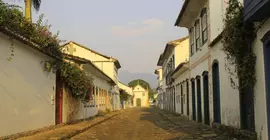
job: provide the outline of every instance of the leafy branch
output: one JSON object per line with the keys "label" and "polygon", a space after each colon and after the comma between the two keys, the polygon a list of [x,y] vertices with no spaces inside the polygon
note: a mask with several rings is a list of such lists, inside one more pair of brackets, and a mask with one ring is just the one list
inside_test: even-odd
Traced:
{"label": "leafy branch", "polygon": [[[14,34],[18,36],[19,35],[21,40],[25,42],[30,42],[36,49],[40,50],[45,53],[56,58],[56,61],[44,61],[44,70],[51,72],[52,70],[59,72],[62,80],[67,88],[75,99],[81,99],[84,101],[89,101],[90,95],[90,90],[93,80],[91,77],[86,75],[85,71],[79,68],[76,64],[65,61],[62,52],[62,48],[60,45],[61,41],[58,36],[59,32],[56,34],[51,34],[50,29],[51,25],[43,24],[43,19],[44,15],[41,15],[39,19],[36,24],[30,22],[25,19],[22,12],[15,6],[4,3],[0,0],[0,31],[12,32],[10,34]],[[12,42],[11,49],[11,56],[14,56],[14,48]],[[33,45],[34,42],[37,45]]]}
{"label": "leafy branch", "polygon": [[[229,5],[226,11],[224,22],[223,41],[222,39],[223,47],[223,51],[225,52],[226,56],[227,63],[231,65],[235,65],[235,70],[231,70],[228,64],[226,68],[228,69],[231,76],[235,76],[234,73],[236,73],[239,80],[239,89],[242,90],[250,87],[253,89],[256,82],[255,71],[256,57],[253,52],[252,43],[255,37],[254,27],[253,23],[244,22],[243,13],[243,6],[236,0],[229,0]],[[232,86],[236,83],[231,79]]]}

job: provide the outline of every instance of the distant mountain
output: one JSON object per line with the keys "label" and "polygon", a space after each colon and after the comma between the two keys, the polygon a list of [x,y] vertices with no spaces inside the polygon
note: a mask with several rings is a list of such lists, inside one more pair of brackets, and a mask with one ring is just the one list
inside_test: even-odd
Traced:
{"label": "distant mountain", "polygon": [[154,74],[150,73],[133,73],[126,71],[122,70],[124,71],[120,71],[119,73],[119,77],[120,81],[124,83],[125,84],[127,84],[133,80],[139,79],[143,79],[145,81],[149,83],[152,88],[156,88],[157,84],[157,78]]}

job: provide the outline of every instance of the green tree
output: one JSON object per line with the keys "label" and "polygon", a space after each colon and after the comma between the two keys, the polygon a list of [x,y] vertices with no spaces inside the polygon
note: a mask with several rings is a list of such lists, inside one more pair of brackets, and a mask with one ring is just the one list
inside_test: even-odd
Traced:
{"label": "green tree", "polygon": [[149,90],[149,99],[153,99],[154,97],[155,92],[151,87],[149,83],[141,79],[137,79],[135,80],[134,80],[128,83],[128,84],[130,87],[134,87],[139,84],[140,85],[144,88]]}

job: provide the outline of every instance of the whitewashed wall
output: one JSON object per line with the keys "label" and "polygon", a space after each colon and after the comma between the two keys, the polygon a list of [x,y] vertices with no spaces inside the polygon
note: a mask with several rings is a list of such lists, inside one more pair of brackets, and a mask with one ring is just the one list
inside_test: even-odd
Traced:
{"label": "whitewashed wall", "polygon": [[[236,89],[231,86],[230,77],[225,65],[226,56],[224,52],[220,49],[222,49],[222,44],[220,40],[218,43],[214,45],[211,49],[211,65],[208,67],[212,68],[213,60],[217,60],[219,64],[220,94],[221,117],[221,123],[225,125],[234,127],[239,128],[240,128],[240,105],[239,92],[237,88]],[[213,90],[212,84],[213,86],[212,79],[212,69],[209,73],[209,81],[210,85],[209,89],[211,97],[212,100],[210,100],[212,105],[210,107],[211,112],[210,115],[212,112],[211,122],[213,122],[213,93],[212,88]],[[231,78],[233,78],[235,83],[237,84],[239,80],[234,77]],[[231,66],[230,67],[233,71],[234,67],[235,66]]]}
{"label": "whitewashed wall", "polygon": [[[30,130],[40,128],[51,125],[55,125],[55,107],[54,103],[51,103],[51,96],[55,96],[55,85],[56,77],[54,73],[45,72],[41,61],[50,60],[51,58],[18,41],[14,40],[12,41],[6,36],[1,33],[0,36],[0,63],[1,67],[0,72],[0,111],[1,117],[0,124],[0,136],[3,136],[11,134]],[[11,44],[13,44],[14,50],[14,56],[11,61],[7,60],[11,53]]]}
{"label": "whitewashed wall", "polygon": [[[94,104],[84,103],[75,99],[70,95],[72,94],[66,91],[68,90],[64,90],[63,99],[63,123],[67,122],[81,119],[88,118],[97,114],[98,110],[103,110],[103,111],[107,110],[105,105],[100,105],[104,100],[105,99],[100,96],[99,95],[100,91],[96,92],[96,90],[95,89],[94,96],[95,103],[94,106],[90,106]],[[111,92],[112,86],[109,82],[110,80],[96,68],[91,65],[87,64],[83,66],[83,67],[87,74],[87,75],[92,77],[95,88],[100,88],[107,91],[108,95],[110,90]]]}
{"label": "whitewashed wall", "polygon": [[[177,76],[177,77],[174,82],[175,88],[176,86],[176,85],[181,83],[182,83],[183,93],[183,107],[184,115],[188,116],[187,115],[187,95],[186,80],[189,79],[190,73],[190,71],[188,70],[180,74],[177,74],[176,72],[175,76]],[[181,86],[179,85],[179,87],[177,87],[175,97],[176,100],[180,100],[180,101],[176,102],[176,113],[182,114],[181,113]],[[191,113],[191,109],[193,108],[190,107],[192,102],[191,103],[192,99],[191,101],[192,95],[191,97],[191,92],[189,89],[189,108],[190,108],[189,110]],[[190,113],[188,114],[190,115]],[[189,84],[190,86],[190,83]]]}
{"label": "whitewashed wall", "polygon": [[264,61],[263,44],[261,41],[262,37],[270,30],[270,19],[269,19],[258,29],[257,34],[257,36],[253,44],[254,53],[255,53],[257,58],[256,59],[256,76],[257,82],[254,88],[254,97],[255,95],[254,102],[254,107],[255,113],[254,111],[255,117],[255,131],[257,132],[258,140],[263,140],[267,139],[269,134],[268,133],[269,126],[267,126],[267,106],[266,102],[265,75]]}

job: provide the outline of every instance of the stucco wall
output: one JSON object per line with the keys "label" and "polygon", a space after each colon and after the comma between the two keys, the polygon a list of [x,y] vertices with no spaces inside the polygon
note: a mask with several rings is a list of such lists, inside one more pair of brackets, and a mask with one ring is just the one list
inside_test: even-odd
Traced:
{"label": "stucco wall", "polygon": [[[177,77],[174,82],[174,86],[178,88],[176,88],[175,99],[179,101],[177,102],[176,103],[176,112],[180,114],[181,114],[181,86],[177,87],[176,85],[182,83],[183,95],[183,107],[184,115],[188,116],[187,115],[187,93],[186,82],[185,82],[188,78],[189,80],[190,72],[191,71],[187,70],[186,71],[178,75],[176,75]],[[192,101],[191,98],[192,98],[191,94],[191,90],[189,90],[189,110],[191,113],[191,105]],[[191,118],[191,116],[188,117]],[[190,86],[190,83],[189,84]]]}
{"label": "stucco wall", "polygon": [[[51,125],[55,125],[55,106],[53,102],[51,105],[51,96],[55,96],[55,82],[56,78],[55,74],[44,71],[43,65],[41,63],[42,61],[52,59],[47,56],[15,40],[11,41],[6,35],[0,34],[0,63],[1,67],[0,72],[0,111],[1,117],[0,124],[0,136],[2,136],[25,131],[40,128]],[[14,56],[10,62],[7,59],[11,53],[10,47],[14,47]],[[13,46],[10,45],[13,43]]]}
{"label": "stucco wall", "polygon": [[208,20],[211,27],[210,30],[209,35],[210,33],[210,42],[212,41],[222,32],[223,28],[223,17],[225,9],[224,5],[226,0],[209,0],[209,15],[209,20]]}
{"label": "stucco wall", "polygon": [[[212,69],[211,71],[213,60],[217,60],[219,64],[220,93],[221,113],[221,123],[225,125],[240,128],[240,107],[239,100],[240,102],[239,95],[239,91],[231,86],[230,77],[229,73],[226,69],[226,64],[225,59],[226,61],[226,56],[222,50],[222,44],[220,40],[216,45],[211,48],[211,59],[209,77],[209,81],[210,85],[209,88],[210,94],[212,99],[213,95],[212,88],[213,90],[212,83]],[[233,76],[234,82],[237,84],[239,80],[234,77]],[[213,105],[211,105],[211,112],[213,112]],[[234,69],[234,65],[229,67],[233,70]],[[211,121],[213,121],[213,115],[212,113],[212,117]],[[209,100],[212,101],[214,101],[213,100]]]}
{"label": "stucco wall", "polygon": [[254,102],[254,107],[255,113],[254,111],[255,117],[255,132],[256,130],[258,136],[258,140],[264,140],[268,138],[268,133],[269,125],[267,128],[267,110],[266,97],[265,80],[264,61],[263,44],[261,41],[262,37],[270,30],[270,19],[268,19],[258,30],[256,39],[255,39],[253,44],[254,52],[256,55],[256,77],[257,81],[255,86],[254,89],[254,97],[255,95]]}
{"label": "stucco wall", "polygon": [[[201,103],[202,117],[203,122],[204,120],[204,110],[203,105],[204,107],[203,93],[203,89],[202,74],[204,71],[208,71],[208,62],[209,56],[208,58],[206,57],[208,59],[202,60],[204,59],[200,59],[201,61],[201,62],[197,64],[199,65],[194,65],[195,63],[192,65],[190,65],[194,67],[191,69],[190,70],[190,79],[193,78],[197,79],[196,78],[196,76],[200,76],[201,78],[201,97],[200,95],[201,99]],[[191,81],[189,85],[190,87],[190,111],[192,117],[192,111],[193,113],[192,106],[192,96]],[[195,96],[196,112],[197,114],[198,113],[197,102],[198,98],[197,100],[197,84],[195,81]],[[198,120],[198,116],[196,113],[196,118],[197,116],[196,120]],[[210,101],[210,107],[211,105],[211,99]]]}

